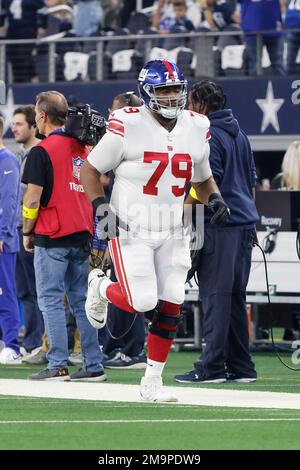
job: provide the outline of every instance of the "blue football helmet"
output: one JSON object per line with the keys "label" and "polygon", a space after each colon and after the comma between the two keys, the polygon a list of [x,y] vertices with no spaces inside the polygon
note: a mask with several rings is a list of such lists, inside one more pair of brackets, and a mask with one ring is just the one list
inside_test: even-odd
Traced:
{"label": "blue football helmet", "polygon": [[[155,60],[147,62],[141,71],[138,78],[138,85],[140,96],[147,108],[154,112],[159,114],[167,119],[174,119],[180,114],[185,107],[187,98],[187,82],[184,78],[182,71],[177,65],[166,60]],[[177,87],[174,95],[162,96],[157,96],[157,90],[165,87]]]}

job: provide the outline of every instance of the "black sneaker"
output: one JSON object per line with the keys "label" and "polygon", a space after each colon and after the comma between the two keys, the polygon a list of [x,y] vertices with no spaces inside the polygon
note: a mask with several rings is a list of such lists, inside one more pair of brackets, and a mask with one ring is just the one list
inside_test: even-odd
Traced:
{"label": "black sneaker", "polygon": [[115,357],[109,360],[105,361],[103,365],[104,365],[105,368],[114,369],[145,369],[147,364],[147,359],[144,353],[139,354],[141,355],[131,357],[124,354],[125,353],[118,352]]}
{"label": "black sneaker", "polygon": [[119,357],[119,353],[121,352],[121,348],[114,348],[109,354],[103,353],[102,358],[102,364],[104,365],[106,361],[107,361],[116,357]]}
{"label": "black sneaker", "polygon": [[257,379],[257,377],[251,376],[241,375],[230,372],[226,372],[226,380],[230,382],[243,383],[248,383],[255,382]]}
{"label": "black sneaker", "polygon": [[200,371],[196,370],[192,370],[192,371],[186,373],[182,375],[176,375],[175,378],[176,381],[182,383],[221,383],[226,382],[226,380],[225,376],[218,376],[212,377],[204,376]]}
{"label": "black sneaker", "polygon": [[71,375],[69,379],[71,381],[87,381],[102,382],[107,380],[107,377],[103,370],[98,372],[89,372],[82,368],[79,369],[79,370]]}
{"label": "black sneaker", "polygon": [[46,380],[51,381],[49,380],[64,381],[69,380],[70,378],[68,370],[66,367],[63,367],[59,369],[45,369],[33,374],[28,377],[29,380]]}

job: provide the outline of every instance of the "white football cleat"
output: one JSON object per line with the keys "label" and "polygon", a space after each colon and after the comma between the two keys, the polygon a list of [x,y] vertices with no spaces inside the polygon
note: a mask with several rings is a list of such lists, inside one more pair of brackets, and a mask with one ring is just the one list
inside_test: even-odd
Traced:
{"label": "white football cleat", "polygon": [[0,364],[7,365],[18,365],[22,364],[22,358],[21,354],[16,353],[13,349],[8,347],[5,347],[1,350],[0,355]]}
{"label": "white football cleat", "polygon": [[88,280],[88,287],[87,298],[85,304],[85,309],[87,317],[92,326],[97,329],[101,329],[105,326],[107,317],[107,311],[108,301],[100,295],[100,286],[104,279],[108,279],[104,273],[101,269],[94,269],[89,273]]}
{"label": "white football cleat", "polygon": [[162,390],[162,376],[151,376],[147,377],[143,376],[141,380],[140,387],[140,395],[142,400],[146,402],[178,402],[178,398],[170,392]]}

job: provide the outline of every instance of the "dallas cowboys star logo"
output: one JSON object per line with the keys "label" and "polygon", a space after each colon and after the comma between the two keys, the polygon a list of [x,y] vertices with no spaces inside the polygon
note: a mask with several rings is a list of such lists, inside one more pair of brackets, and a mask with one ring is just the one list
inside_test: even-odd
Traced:
{"label": "dallas cowboys star logo", "polygon": [[276,132],[280,132],[278,117],[277,113],[284,103],[285,99],[274,98],[274,93],[272,83],[271,81],[268,81],[267,91],[265,99],[256,99],[257,104],[263,112],[263,118],[261,128],[261,133],[265,132],[265,131],[269,125],[272,125]]}

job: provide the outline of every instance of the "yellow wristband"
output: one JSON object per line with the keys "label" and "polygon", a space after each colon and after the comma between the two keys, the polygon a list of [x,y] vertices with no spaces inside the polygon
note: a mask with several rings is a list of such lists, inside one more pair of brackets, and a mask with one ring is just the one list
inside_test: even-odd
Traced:
{"label": "yellow wristband", "polygon": [[200,201],[200,200],[197,195],[195,190],[192,186],[189,192],[189,195],[194,199]]}
{"label": "yellow wristband", "polygon": [[39,209],[40,208],[36,208],[32,209],[28,208],[23,204],[23,208],[22,213],[23,217],[27,218],[28,219],[36,219],[38,215]]}

